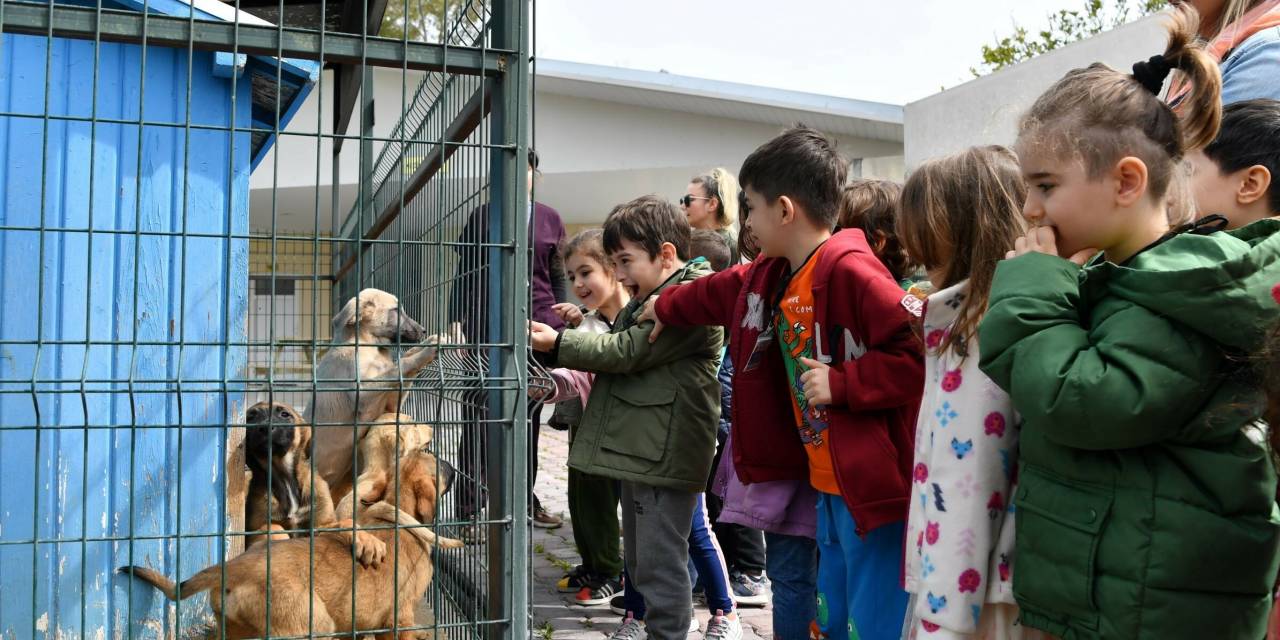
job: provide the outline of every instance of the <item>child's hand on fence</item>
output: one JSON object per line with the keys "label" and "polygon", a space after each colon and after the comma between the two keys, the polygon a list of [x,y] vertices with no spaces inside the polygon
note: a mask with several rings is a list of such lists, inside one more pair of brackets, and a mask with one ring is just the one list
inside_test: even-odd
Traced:
{"label": "child's hand on fence", "polygon": [[[1056,256],[1060,255],[1057,246],[1057,233],[1054,227],[1043,225],[1030,228],[1026,235],[1016,240],[1014,249],[1006,253],[1007,259],[1033,252],[1043,253]],[[1082,267],[1092,256],[1098,253],[1098,249],[1086,248],[1075,253],[1069,257],[1060,256]]]}
{"label": "child's hand on fence", "polygon": [[664,329],[664,323],[656,316],[655,306],[658,296],[655,295],[649,298],[641,308],[641,312],[636,319],[637,324],[645,322],[654,322],[654,327],[649,336],[648,340],[651,344],[655,342],[658,337]]}
{"label": "child's hand on fence", "polygon": [[824,363],[809,358],[801,357],[799,362],[807,369],[800,377],[806,400],[810,406],[831,404],[832,400],[828,371],[830,367]]}
{"label": "child's hand on fence", "polygon": [[558,332],[553,328],[545,324],[534,321],[529,321],[530,340],[530,344],[533,349],[540,352],[549,352],[554,349],[558,336]]}
{"label": "child's hand on fence", "polygon": [[552,310],[556,315],[570,327],[577,328],[585,317],[581,310],[577,305],[570,303],[560,303],[553,305]]}

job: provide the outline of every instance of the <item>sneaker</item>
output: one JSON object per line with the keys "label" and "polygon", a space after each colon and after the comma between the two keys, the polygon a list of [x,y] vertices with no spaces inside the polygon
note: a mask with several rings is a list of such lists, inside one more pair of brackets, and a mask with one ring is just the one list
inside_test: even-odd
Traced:
{"label": "sneaker", "polygon": [[691,610],[691,618],[688,630],[688,634],[698,633],[700,626],[695,611]]}
{"label": "sneaker", "polygon": [[741,640],[743,635],[741,623],[737,617],[731,618],[725,615],[723,611],[717,610],[715,615],[711,617],[708,622],[706,630],[703,637],[707,640]]}
{"label": "sneaker", "polygon": [[557,583],[557,591],[560,593],[577,593],[589,585],[588,575],[583,565],[577,565],[563,576]]}
{"label": "sneaker", "polygon": [[733,571],[730,577],[730,584],[732,597],[736,604],[742,606],[764,606],[768,604],[770,597],[770,587],[769,582],[763,574],[759,576],[752,576],[743,572]]}
{"label": "sneaker", "polygon": [[626,616],[619,627],[610,635],[609,640],[647,640],[647,632],[643,622],[636,620],[631,616]]}
{"label": "sneaker", "polygon": [[623,586],[620,577],[606,578],[592,575],[587,585],[582,588],[575,597],[576,604],[583,606],[591,606],[605,604],[610,604],[614,596],[622,592]]}
{"label": "sneaker", "polygon": [[621,593],[614,596],[609,600],[609,608],[614,613],[621,616],[626,616],[627,612],[625,604],[625,596]]}
{"label": "sneaker", "polygon": [[534,510],[532,519],[534,527],[545,529],[554,529],[563,526],[563,520],[558,516],[552,515],[540,506]]}

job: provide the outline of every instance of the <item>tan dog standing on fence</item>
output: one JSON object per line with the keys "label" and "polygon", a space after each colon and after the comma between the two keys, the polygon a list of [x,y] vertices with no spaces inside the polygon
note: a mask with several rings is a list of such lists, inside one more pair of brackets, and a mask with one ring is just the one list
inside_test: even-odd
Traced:
{"label": "tan dog standing on fence", "polygon": [[[434,455],[419,450],[411,452],[401,461],[398,491],[395,483],[383,483],[360,500],[371,505],[362,507],[358,520],[360,526],[376,525],[388,528],[360,532],[374,536],[398,554],[371,567],[354,566],[348,543],[337,533],[318,533],[311,540],[294,539],[257,545],[231,561],[206,568],[178,585],[159,572],[142,567],[123,567],[119,569],[160,589],[171,600],[183,599],[208,590],[215,620],[225,620],[225,638],[232,640],[267,637],[267,553],[270,549],[270,636],[299,636],[415,626],[414,607],[433,579],[432,551],[436,548],[461,548],[461,541],[440,537],[421,523],[434,521],[437,499],[446,489]],[[354,502],[349,495],[338,507],[339,515],[349,514]],[[398,640],[413,640],[418,632],[401,631]],[[379,640],[391,640],[392,633],[378,633]],[[394,523],[407,528],[389,529]]]}
{"label": "tan dog standing on fence", "polygon": [[[399,413],[405,396],[401,380],[409,380],[435,359],[439,336],[430,336],[424,345],[416,345],[427,336],[423,327],[401,309],[397,298],[383,290],[368,288],[349,300],[333,320],[333,339],[336,344],[318,362],[316,373],[318,387],[313,406],[308,409],[308,420],[315,428],[315,467],[329,485],[333,502],[337,503],[351,491],[354,449],[375,419],[386,413]],[[391,354],[397,343],[411,348],[397,360]]]}

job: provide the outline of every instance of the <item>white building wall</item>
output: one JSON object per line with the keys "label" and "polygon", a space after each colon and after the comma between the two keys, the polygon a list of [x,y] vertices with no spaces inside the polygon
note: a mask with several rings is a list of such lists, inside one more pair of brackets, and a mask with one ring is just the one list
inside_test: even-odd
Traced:
{"label": "white building wall", "polygon": [[973,145],[990,143],[1009,145],[1015,141],[1017,121],[1040,94],[1069,71],[1099,61],[1127,71],[1133,63],[1161,52],[1165,41],[1164,22],[1157,14],[1129,24],[956,87],[905,106],[904,115],[905,137],[905,161],[908,169],[931,157],[957,152]]}
{"label": "white building wall", "polygon": [[[736,172],[747,155],[781,130],[780,126],[549,93],[540,89],[535,98],[535,143],[541,156],[543,177],[537,187],[537,199],[559,209],[568,224],[600,223],[613,205],[640,195],[657,194],[674,199],[684,193],[689,177],[720,165]],[[331,232],[332,137],[315,138],[317,130],[328,137],[332,131],[332,75],[326,71],[320,86],[312,92],[278,142],[251,177],[251,226],[263,232],[274,228],[279,232],[312,233],[317,227],[322,234]],[[380,69],[375,70],[375,136],[389,137],[402,112],[402,91],[410,100],[422,74]],[[861,159],[861,175],[901,178],[902,144],[837,135],[840,150],[851,159]],[[338,222],[339,226],[355,202],[358,171],[358,140],[345,141],[340,163]],[[359,120],[354,118],[347,135],[359,135]],[[374,143],[374,158],[382,144]]]}
{"label": "white building wall", "polygon": [[[643,194],[655,194],[674,199],[684,193],[690,177],[720,165],[736,173],[746,156],[782,130],[779,126],[551,94],[537,95],[535,142],[541,159],[543,176],[537,187],[536,198],[556,208],[568,224],[600,223],[612,206]],[[877,158],[902,155],[900,143],[837,136],[838,149],[849,158]],[[881,171],[892,171],[894,162],[881,160],[867,165]]]}

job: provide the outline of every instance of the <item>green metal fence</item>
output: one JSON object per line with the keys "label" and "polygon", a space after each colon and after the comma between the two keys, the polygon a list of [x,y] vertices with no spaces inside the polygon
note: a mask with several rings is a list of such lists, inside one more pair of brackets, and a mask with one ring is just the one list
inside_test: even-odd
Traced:
{"label": "green metal fence", "polygon": [[[110,0],[0,3],[0,325],[0,638],[352,637],[385,632],[444,638],[529,637],[528,414],[528,390],[548,383],[527,349],[529,70],[530,6],[513,0]],[[383,524],[361,518],[373,506],[356,505],[355,528],[388,541],[388,567],[400,570],[401,530],[423,528],[469,543],[458,549],[433,548],[434,582],[413,598],[416,620],[325,630],[318,609],[345,606],[348,615],[374,610],[387,598],[371,591],[348,543],[343,567],[323,564],[325,550],[354,531],[346,525],[308,520],[285,528],[290,540],[247,545],[246,504],[258,481],[284,503],[300,499],[293,466],[250,467],[254,446],[265,446],[268,459],[291,444],[274,438],[246,443],[246,410],[258,401],[285,403],[308,417],[324,398],[342,396],[354,404],[392,388],[400,394],[403,413],[434,428],[429,451],[443,472],[434,517],[421,525]],[[398,296],[400,312],[441,338],[435,361],[415,375],[392,373],[389,380],[325,377],[318,363],[342,347],[330,324],[347,300],[369,287]],[[219,606],[202,593],[172,601],[124,567],[146,567],[179,584],[204,568],[259,558],[257,575],[216,569]],[[263,587],[261,620],[246,625],[226,603],[246,583]],[[282,600],[296,582],[315,590],[336,575],[349,582],[338,602]],[[416,346],[399,335],[376,338],[375,350],[394,361]],[[311,426],[350,435],[355,449],[364,419]],[[282,633],[286,612],[312,620],[303,633]],[[309,555],[304,571],[289,563],[291,548]],[[384,500],[395,504],[407,489],[394,482]],[[391,479],[399,478],[406,457],[396,457]],[[352,453],[353,475],[367,464]]]}

